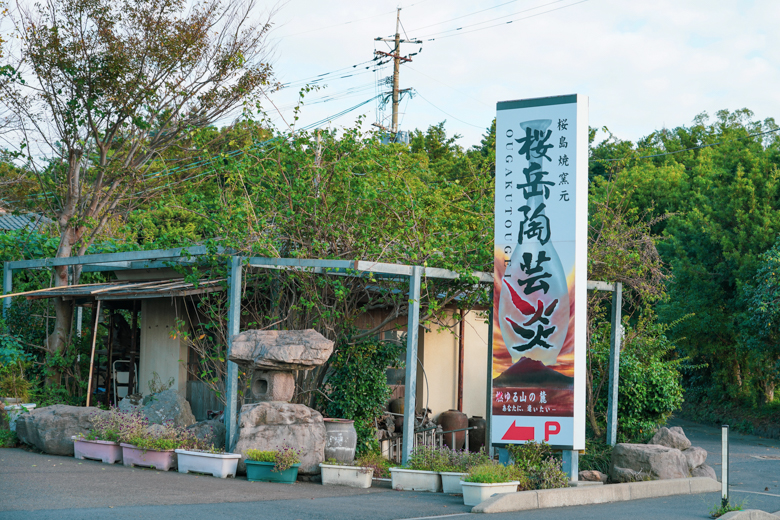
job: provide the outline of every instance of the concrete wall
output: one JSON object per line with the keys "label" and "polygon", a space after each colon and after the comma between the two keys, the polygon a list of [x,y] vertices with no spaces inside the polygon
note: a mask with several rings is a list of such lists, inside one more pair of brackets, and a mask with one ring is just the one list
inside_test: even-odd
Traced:
{"label": "concrete wall", "polygon": [[172,298],[142,299],[141,312],[140,361],[139,366],[139,389],[145,395],[150,394],[148,382],[153,378],[154,371],[158,374],[163,383],[167,383],[170,377],[174,377],[174,384],[172,388],[177,389],[182,396],[186,396],[186,384],[187,380],[186,365],[188,353],[186,346],[178,339],[171,338],[171,332],[176,328],[176,302],[181,307],[183,303]]}

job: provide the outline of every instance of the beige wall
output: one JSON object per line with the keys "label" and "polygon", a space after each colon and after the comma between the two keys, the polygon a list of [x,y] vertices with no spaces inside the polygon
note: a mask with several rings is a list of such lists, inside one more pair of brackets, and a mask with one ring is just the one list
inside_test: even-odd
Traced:
{"label": "beige wall", "polygon": [[[422,409],[426,404],[426,399],[429,395],[428,406],[432,411],[432,417],[437,417],[440,413],[457,407],[458,353],[458,336],[459,328],[456,320],[450,319],[443,327],[435,326],[428,330],[421,327],[419,332],[418,355],[425,369],[425,375],[418,364],[417,377],[417,408]],[[478,311],[469,311],[466,315],[465,322],[463,411],[469,416],[485,416],[486,406],[487,360],[487,350],[488,328],[486,312]],[[362,315],[357,321],[358,327],[362,329],[370,329],[382,322],[386,314],[380,310]],[[398,324],[405,333],[407,321],[405,317],[396,320],[384,329],[393,331]]]}
{"label": "beige wall", "polygon": [[[429,396],[422,371],[418,369],[417,403],[419,408],[425,407],[426,397],[433,418],[445,411],[457,408],[459,328],[457,321],[451,319],[442,326],[433,326],[430,331],[421,331],[418,354],[425,368],[425,373],[429,387]],[[470,416],[485,416],[486,385],[487,379],[487,338],[488,327],[483,312],[471,311],[466,315],[464,327],[464,371],[463,412]]]}
{"label": "beige wall", "polygon": [[163,383],[167,383],[170,377],[174,377],[174,384],[172,388],[177,389],[182,396],[186,396],[186,383],[187,379],[186,366],[188,352],[186,346],[178,339],[171,338],[171,331],[175,329],[176,323],[176,304],[182,305],[182,301],[176,302],[174,298],[142,299],[141,310],[141,336],[139,374],[139,389],[145,395],[150,394],[148,382],[153,378],[153,372],[157,372]]}

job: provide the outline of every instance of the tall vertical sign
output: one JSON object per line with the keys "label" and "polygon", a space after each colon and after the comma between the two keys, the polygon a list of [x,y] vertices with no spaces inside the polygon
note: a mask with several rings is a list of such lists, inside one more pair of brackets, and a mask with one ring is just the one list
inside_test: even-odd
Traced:
{"label": "tall vertical sign", "polygon": [[494,445],[523,443],[528,441],[545,442],[555,447],[578,450],[585,449],[585,347],[587,264],[587,209],[588,97],[579,95],[500,102],[497,105],[496,139],[493,347],[491,440]]}

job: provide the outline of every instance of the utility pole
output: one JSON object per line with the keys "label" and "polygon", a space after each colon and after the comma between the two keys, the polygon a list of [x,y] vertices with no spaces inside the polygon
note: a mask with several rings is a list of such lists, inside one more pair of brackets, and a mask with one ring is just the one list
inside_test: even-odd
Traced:
{"label": "utility pole", "polygon": [[392,106],[392,122],[390,130],[394,137],[398,134],[398,117],[400,100],[400,96],[402,92],[409,89],[400,90],[400,66],[401,62],[412,62],[411,58],[412,54],[408,56],[401,56],[401,43],[410,43],[421,44],[421,40],[402,40],[400,36],[400,14],[401,8],[397,8],[396,31],[393,39],[377,37],[375,41],[390,41],[394,42],[393,54],[380,51],[375,51],[375,53],[383,56],[392,57],[394,62],[393,75]]}

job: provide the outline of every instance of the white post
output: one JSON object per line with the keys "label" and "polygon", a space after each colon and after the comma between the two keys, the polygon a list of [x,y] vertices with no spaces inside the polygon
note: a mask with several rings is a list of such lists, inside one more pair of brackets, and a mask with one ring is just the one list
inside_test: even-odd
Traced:
{"label": "white post", "polygon": [[418,339],[421,281],[422,267],[414,265],[409,284],[409,302],[407,336],[406,377],[405,383],[404,416],[402,453],[402,464],[406,465],[413,449],[415,437],[416,390]]}
{"label": "white post", "polygon": [[728,479],[729,475],[729,425],[722,425],[722,474],[721,478],[722,484],[722,504],[725,508],[729,503]]}
{"label": "white post", "polygon": [[[227,354],[229,357],[232,346],[232,336],[239,334],[241,309],[242,261],[241,257],[234,256],[229,259],[228,270],[228,304],[227,343]],[[225,384],[226,405],[224,415],[224,422],[226,429],[226,450],[232,451],[237,441],[237,386],[238,372],[236,363],[227,360],[227,374]]]}
{"label": "white post", "polygon": [[563,459],[562,469],[569,477],[569,482],[576,483],[578,480],[578,458],[579,452],[575,450],[566,450],[562,451]]}
{"label": "white post", "polygon": [[618,416],[619,363],[622,336],[621,332],[622,290],[622,284],[617,281],[614,285],[612,300],[612,314],[610,348],[609,377],[608,396],[607,419],[607,444],[613,446],[616,444]]}

